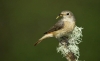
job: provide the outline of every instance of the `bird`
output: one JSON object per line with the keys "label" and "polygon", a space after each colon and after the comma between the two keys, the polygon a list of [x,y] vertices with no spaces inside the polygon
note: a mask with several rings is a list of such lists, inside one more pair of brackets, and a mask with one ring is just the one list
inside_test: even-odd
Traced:
{"label": "bird", "polygon": [[[75,21],[76,23],[75,18],[72,12],[68,10],[64,10],[66,11],[63,11],[58,15],[56,19],[58,19],[60,16],[60,18],[57,23],[53,26],[47,31],[44,33],[43,37],[42,37],[33,45],[35,46],[45,39],[47,38],[54,37],[60,40],[63,39],[67,39],[69,34],[72,32],[75,27]],[[68,42],[68,41],[67,40],[67,42]]]}

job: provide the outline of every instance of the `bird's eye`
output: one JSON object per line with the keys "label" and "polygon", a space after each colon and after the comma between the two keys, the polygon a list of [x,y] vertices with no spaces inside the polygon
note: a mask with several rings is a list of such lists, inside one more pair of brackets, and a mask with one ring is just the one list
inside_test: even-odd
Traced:
{"label": "bird's eye", "polygon": [[69,15],[69,13],[66,14]]}

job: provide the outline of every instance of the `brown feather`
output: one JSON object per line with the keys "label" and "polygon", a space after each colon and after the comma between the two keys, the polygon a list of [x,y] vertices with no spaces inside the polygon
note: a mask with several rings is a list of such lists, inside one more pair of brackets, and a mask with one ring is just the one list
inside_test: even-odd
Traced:
{"label": "brown feather", "polygon": [[43,40],[39,40],[33,45],[35,46],[41,42]]}
{"label": "brown feather", "polygon": [[52,27],[46,32],[44,34],[50,33],[58,30],[64,27],[64,22],[60,20],[61,21],[59,21]]}

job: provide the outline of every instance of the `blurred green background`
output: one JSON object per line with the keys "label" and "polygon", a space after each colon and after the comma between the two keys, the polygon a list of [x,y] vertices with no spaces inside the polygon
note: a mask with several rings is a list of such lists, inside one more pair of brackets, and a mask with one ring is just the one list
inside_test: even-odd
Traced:
{"label": "blurred green background", "polygon": [[65,10],[69,10],[73,12],[75,16],[76,20],[77,26],[82,27],[84,28],[83,33],[83,42],[79,44],[80,52],[80,57],[79,59],[84,61],[99,61],[100,59],[100,21],[100,0],[0,0],[0,61],[68,61],[64,58],[61,57],[63,56],[59,53],[57,53],[56,48],[58,45],[58,41],[54,38],[50,38],[46,39],[41,43],[38,46],[34,47],[33,44],[41,37],[42,37],[44,32],[46,31],[57,22],[56,17],[61,11]]}

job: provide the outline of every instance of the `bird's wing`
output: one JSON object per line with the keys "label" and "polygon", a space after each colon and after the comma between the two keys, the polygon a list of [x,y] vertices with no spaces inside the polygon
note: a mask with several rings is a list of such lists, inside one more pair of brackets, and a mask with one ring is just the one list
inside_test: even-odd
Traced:
{"label": "bird's wing", "polygon": [[50,33],[54,31],[56,31],[62,28],[63,28],[64,24],[64,22],[60,20],[61,21],[59,21],[52,27],[46,32],[44,34]]}

